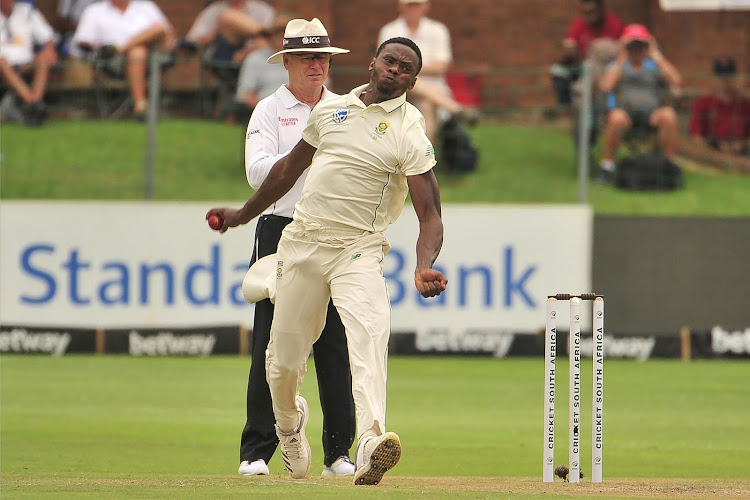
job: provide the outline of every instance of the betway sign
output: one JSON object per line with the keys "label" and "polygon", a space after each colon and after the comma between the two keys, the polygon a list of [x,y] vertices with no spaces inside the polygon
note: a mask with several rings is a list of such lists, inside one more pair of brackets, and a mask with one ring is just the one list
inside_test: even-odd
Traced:
{"label": "betway sign", "polygon": [[[242,300],[241,285],[252,250],[254,222],[221,235],[210,230],[203,217],[209,206],[240,206],[238,202],[203,203],[89,202],[4,202],[0,216],[0,322],[17,325],[66,325],[95,328],[170,327],[224,324],[252,324],[253,307]],[[415,290],[413,278],[418,221],[409,204],[401,217],[386,233],[393,247],[383,264],[391,299],[394,332],[439,328],[453,330],[494,328],[533,333],[543,324],[543,308],[547,293],[590,291],[592,215],[588,206],[539,206],[449,205],[444,207],[445,242],[437,266],[449,277],[448,290],[438,298],[424,300]],[[563,310],[559,324],[567,321]]]}

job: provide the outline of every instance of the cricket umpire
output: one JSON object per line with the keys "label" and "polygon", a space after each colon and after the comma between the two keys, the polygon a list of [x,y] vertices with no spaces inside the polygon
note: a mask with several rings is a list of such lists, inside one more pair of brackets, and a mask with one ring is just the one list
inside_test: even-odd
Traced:
{"label": "cricket umpire", "polygon": [[[319,20],[293,19],[287,23],[284,35],[283,49],[267,58],[270,64],[283,64],[288,73],[288,83],[279,87],[275,93],[261,100],[253,111],[247,130],[245,148],[246,179],[255,190],[260,187],[276,161],[286,155],[301,138],[312,109],[321,101],[336,96],[325,87],[332,55],[350,51],[331,46],[326,29]],[[313,348],[323,419],[324,475],[353,475],[354,466],[348,455],[356,432],[355,411],[351,385],[351,376],[345,331],[337,310],[329,302],[325,325]],[[247,399],[247,419],[241,437],[239,473],[245,475],[269,474],[268,464],[279,442],[274,426],[275,422],[265,367],[265,358],[274,311],[274,305],[267,299],[256,303],[252,340],[252,362],[248,378]],[[307,174],[303,173],[289,192],[263,211],[257,222],[254,247],[251,264],[261,257],[275,253],[282,231],[292,220],[295,204],[299,200]]]}
{"label": "cricket umpire", "polygon": [[320,102],[313,110],[301,141],[275,164],[262,186],[240,209],[213,208],[205,216],[219,215],[223,220],[220,231],[248,222],[288,191],[309,166],[307,177],[291,223],[284,230],[276,252],[275,313],[265,362],[282,455],[293,478],[304,478],[310,468],[311,452],[305,433],[310,408],[299,392],[309,351],[325,321],[326,307],[332,297],[346,329],[352,375],[352,389],[356,406],[358,439],[354,485],[375,485],[401,459],[401,443],[398,434],[386,430],[386,382],[388,343],[390,335],[390,307],[382,263],[390,247],[384,232],[400,215],[409,193],[419,224],[414,282],[418,292],[425,298],[439,295],[446,288],[447,278],[433,266],[444,240],[438,184],[432,168],[436,163],[434,149],[425,132],[424,117],[406,98],[406,92],[414,87],[422,62],[420,50],[410,38],[392,38],[382,43],[369,65],[370,81],[345,95]]}

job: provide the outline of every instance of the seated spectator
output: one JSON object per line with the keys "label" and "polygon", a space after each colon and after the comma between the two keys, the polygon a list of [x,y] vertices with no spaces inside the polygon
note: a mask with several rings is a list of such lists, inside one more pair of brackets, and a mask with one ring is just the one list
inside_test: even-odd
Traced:
{"label": "seated spectator", "polygon": [[60,57],[68,57],[70,50],[70,43],[85,8],[92,4],[102,0],[59,0],[56,13],[56,17],[54,25],[60,35],[57,48]]}
{"label": "seated spectator", "polygon": [[665,83],[671,86],[678,87],[681,83],[681,76],[674,66],[661,54],[655,40],[644,26],[639,24],[630,24],[624,30],[620,42],[621,48],[616,60],[607,67],[600,81],[600,90],[607,95],[608,112],[605,125],[603,151],[600,169],[597,179],[598,183],[611,183],[614,178],[615,170],[614,156],[626,131],[632,127],[643,128],[653,128],[657,130],[657,141],[661,151],[670,160],[674,155],[677,139],[677,117],[674,109],[664,104],[664,93]]}
{"label": "seated spectator", "polygon": [[598,45],[592,42],[604,40],[617,41],[622,34],[624,25],[616,15],[604,8],[604,0],[579,0],[580,15],[573,20],[567,36],[562,42],[563,54],[559,62],[553,65],[550,71],[556,95],[557,104],[569,107],[572,103],[572,85],[578,79],[582,62],[587,58],[592,57],[596,60],[603,58],[598,54],[590,54],[589,49]]}
{"label": "seated spectator", "polygon": [[[57,62],[57,54],[54,46],[55,32],[43,16],[33,4],[14,0],[0,0],[0,72],[4,86],[14,92],[8,96],[16,96],[22,100],[22,118],[27,126],[41,126],[49,113],[43,100],[45,95],[50,68]],[[41,46],[40,50],[35,51],[36,46]]]}
{"label": "seated spectator", "polygon": [[253,39],[261,35],[264,28],[270,27],[274,19],[275,11],[268,3],[258,0],[221,0],[211,2],[197,17],[185,38],[188,45],[193,45],[197,48],[204,48],[214,44],[212,58],[221,61],[241,63],[253,48],[259,48],[259,44],[253,44]]}
{"label": "seated spectator", "polygon": [[750,99],[742,95],[737,84],[737,70],[735,61],[730,58],[721,58],[714,61],[713,72],[715,79],[714,87],[711,93],[697,98],[694,103],[690,120],[689,131],[692,141],[698,146],[705,148],[711,148],[720,152],[735,155],[748,154],[750,147]]}
{"label": "seated spectator", "polygon": [[453,99],[445,78],[446,73],[452,61],[452,50],[449,30],[444,24],[426,17],[430,7],[430,0],[399,0],[399,17],[381,28],[378,38],[378,45],[388,39],[395,37],[407,37],[414,41],[422,52],[423,64],[420,74],[413,89],[407,95],[408,99],[419,109],[425,118],[426,132],[433,144],[437,144],[437,132],[441,118],[447,120],[448,116],[439,117],[439,110],[443,109],[450,115],[457,115],[474,123],[479,115],[475,109],[465,107]]}
{"label": "seated spectator", "polygon": [[176,40],[172,26],[157,5],[152,0],[106,0],[90,5],[84,10],[72,40],[71,56],[82,57],[86,50],[96,50],[100,58],[106,59],[106,70],[116,77],[127,77],[133,104],[134,117],[141,119],[145,117],[148,104],[146,93],[146,80],[149,52],[154,48],[168,53],[173,49]]}
{"label": "seated spectator", "polygon": [[278,88],[288,82],[289,75],[284,65],[274,64],[268,64],[267,60],[273,53],[283,50],[284,34],[287,23],[292,19],[285,16],[277,16],[272,26],[265,31],[263,36],[266,42],[262,48],[252,51],[245,59],[242,64],[237,84],[235,120],[242,125],[246,125],[254,109],[260,100],[275,93]]}

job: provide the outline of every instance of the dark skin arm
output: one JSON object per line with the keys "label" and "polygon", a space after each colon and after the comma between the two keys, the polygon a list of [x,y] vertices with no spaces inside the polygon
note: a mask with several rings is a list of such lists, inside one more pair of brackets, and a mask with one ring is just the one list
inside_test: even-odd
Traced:
{"label": "dark skin arm", "polygon": [[415,285],[420,294],[426,298],[436,296],[446,289],[447,279],[440,271],[431,268],[442,247],[443,237],[443,226],[441,218],[440,198],[437,181],[432,170],[422,174],[407,177],[407,181],[411,198],[419,223],[420,230],[416,245],[417,262],[415,273]]}
{"label": "dark skin arm", "polygon": [[239,210],[230,208],[212,208],[206,215],[206,219],[215,214],[220,216],[223,220],[223,226],[217,230],[224,234],[229,228],[245,224],[249,222],[262,213],[262,211],[279,199],[291,189],[305,170],[310,164],[317,149],[301,139],[288,155],[276,162],[261,186],[249,200]]}

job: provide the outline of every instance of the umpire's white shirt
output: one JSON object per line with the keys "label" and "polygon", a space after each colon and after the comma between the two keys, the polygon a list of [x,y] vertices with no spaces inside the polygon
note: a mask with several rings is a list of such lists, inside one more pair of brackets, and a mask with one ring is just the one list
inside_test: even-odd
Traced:
{"label": "umpire's white shirt", "polygon": [[[306,126],[312,110],[308,105],[298,100],[286,86],[282,85],[271,95],[261,100],[255,108],[248,124],[245,147],[245,164],[247,180],[251,187],[257,190],[263,182],[273,166],[278,160],[287,155],[299,141]],[[300,177],[290,191],[262,213],[272,214],[292,218],[295,204],[300,198],[309,168]],[[329,98],[338,95],[331,92],[324,85],[320,103]]]}

